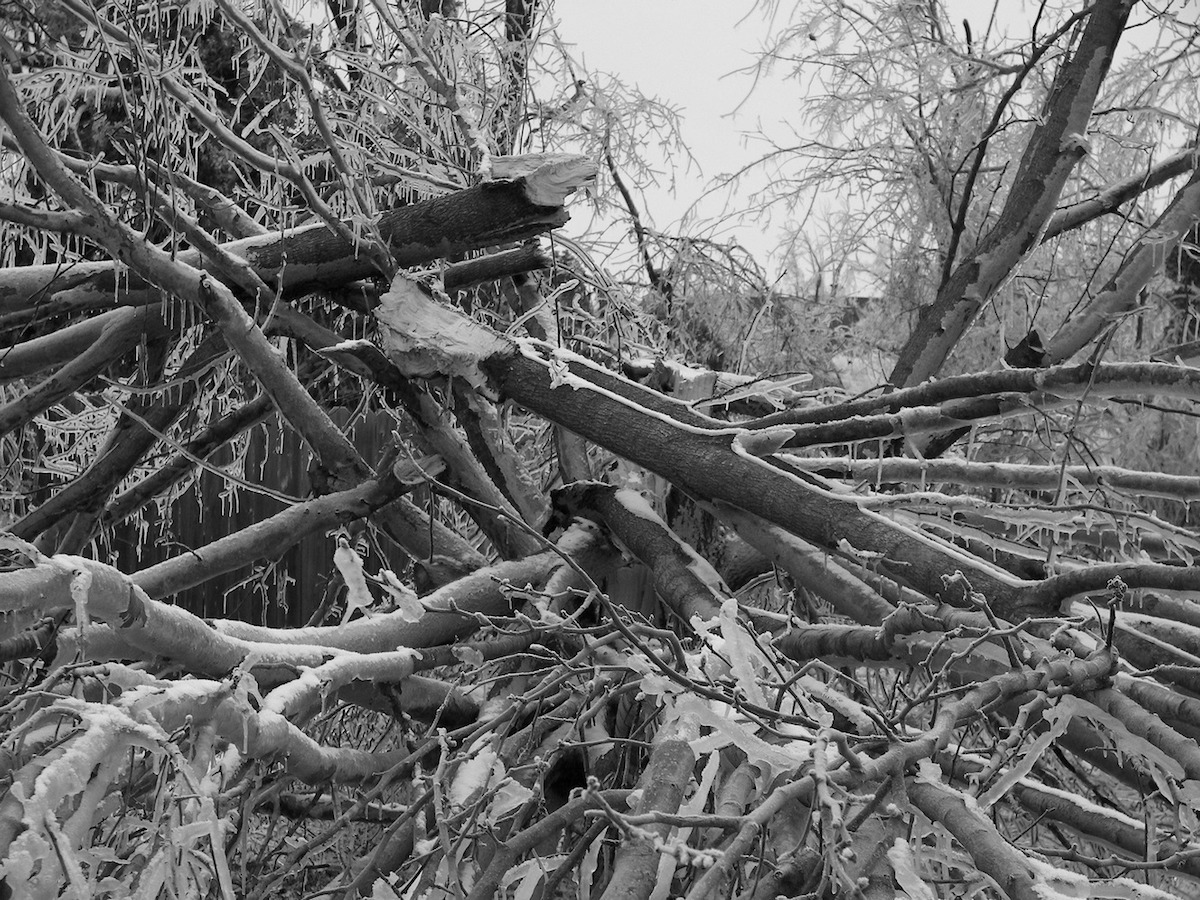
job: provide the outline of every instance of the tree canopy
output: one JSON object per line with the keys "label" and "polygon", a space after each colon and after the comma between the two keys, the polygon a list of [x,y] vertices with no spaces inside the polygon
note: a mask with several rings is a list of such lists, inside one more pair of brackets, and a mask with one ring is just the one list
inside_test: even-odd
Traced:
{"label": "tree canopy", "polygon": [[[736,898],[1189,898],[1200,881],[1200,539],[1195,530],[1200,186],[1200,62],[1194,9],[1111,0],[1053,3],[956,24],[942,3],[765,3],[776,37],[757,64],[800,87],[795,143],[776,142],[755,162],[772,176],[747,214],[783,209],[796,223],[780,281],[743,248],[698,232],[659,230],[639,188],[680,138],[670,106],[576,61],[549,5],[533,0],[349,2],[16,0],[0,16],[0,663],[0,895],[17,897]],[[588,203],[621,232],[567,237],[568,206]]]}

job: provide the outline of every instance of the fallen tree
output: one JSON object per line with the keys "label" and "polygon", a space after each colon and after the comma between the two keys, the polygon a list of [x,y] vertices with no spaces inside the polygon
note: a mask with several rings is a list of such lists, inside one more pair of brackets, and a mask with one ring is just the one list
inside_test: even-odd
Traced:
{"label": "fallen tree", "polygon": [[[1022,128],[1027,150],[995,222],[963,187],[941,283],[902,346],[893,381],[859,397],[773,373],[716,372],[676,359],[654,310],[702,303],[678,265],[661,265],[621,172],[621,112],[594,100],[574,139],[603,139],[596,153],[523,153],[534,117],[549,134],[565,114],[524,102],[538,6],[519,2],[462,26],[422,5],[331,6],[328,45],[300,40],[303,27],[275,6],[156,10],[65,0],[0,25],[0,111],[11,201],[1,204],[0,316],[5,529],[0,541],[4,665],[0,877],[9,896],[728,897],[1189,897],[1200,875],[1195,816],[1200,769],[1200,579],[1189,509],[1197,479],[1090,453],[1090,436],[1118,432],[1131,405],[1187,418],[1200,396],[1198,370],[1151,353],[1105,358],[1121,319],[1195,226],[1195,154],[1188,150],[1082,197],[1065,195],[1130,8],[1114,0],[1065,14],[1012,69],[1001,49],[966,46],[970,83],[995,110],[952,183],[989,178],[988,144]],[[1044,347],[1030,333],[1007,366],[929,379],[1031,253],[1187,176],[1120,261],[1091,273],[1101,286]],[[571,195],[614,190],[630,219],[644,281],[631,299],[578,242],[556,237]],[[1027,88],[1045,114],[1026,122],[1008,107]],[[1032,419],[1053,456],[1030,462]],[[253,521],[236,527],[232,498],[253,507]],[[971,215],[990,225],[967,247]],[[204,508],[213,482],[227,508]]]}

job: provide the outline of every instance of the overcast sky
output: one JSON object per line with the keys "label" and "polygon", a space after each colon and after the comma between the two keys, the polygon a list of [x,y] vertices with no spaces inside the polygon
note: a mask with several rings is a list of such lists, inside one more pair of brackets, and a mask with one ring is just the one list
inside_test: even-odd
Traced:
{"label": "overcast sky", "polygon": [[[699,165],[688,170],[681,166],[675,169],[675,192],[648,184],[641,185],[647,208],[657,227],[669,231],[700,200],[694,212],[704,221],[722,220],[723,197],[701,198],[713,177],[740,169],[757,156],[754,143],[748,146],[743,133],[755,130],[759,124],[772,131],[795,110],[796,88],[774,79],[755,87],[752,75],[735,73],[751,64],[769,29],[764,19],[747,0],[556,0],[552,11],[561,24],[560,34],[590,70],[604,71],[681,110],[683,138]],[[779,239],[779,234],[765,233],[760,221],[725,229],[763,260]]]}

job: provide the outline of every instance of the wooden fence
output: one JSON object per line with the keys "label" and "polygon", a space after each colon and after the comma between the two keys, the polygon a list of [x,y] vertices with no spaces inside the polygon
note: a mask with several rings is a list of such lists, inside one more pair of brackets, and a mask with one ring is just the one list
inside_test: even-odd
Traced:
{"label": "wooden fence", "polygon": [[[323,532],[307,536],[277,561],[263,561],[253,570],[249,567],[218,577],[173,597],[172,601],[200,616],[231,618],[277,627],[303,625],[320,603],[331,578],[339,584],[332,558],[336,540]],[[229,499],[222,498],[228,487],[226,479],[206,470],[186,493],[173,503],[167,516],[160,518],[152,506],[144,510],[149,530],[136,523],[126,523],[112,535],[113,565],[131,573],[237,532],[286,508],[280,500],[239,487]],[[293,497],[306,498],[311,495],[308,474],[312,456],[294,432],[273,422],[253,433],[246,457],[245,480]],[[396,421],[383,411],[360,416],[348,436],[370,464],[379,458],[390,440]],[[401,559],[381,560],[375,557],[364,559],[368,571],[401,566]],[[329,415],[343,428],[353,415],[349,409],[332,409]],[[218,469],[230,463],[229,452],[212,457],[209,462]]]}

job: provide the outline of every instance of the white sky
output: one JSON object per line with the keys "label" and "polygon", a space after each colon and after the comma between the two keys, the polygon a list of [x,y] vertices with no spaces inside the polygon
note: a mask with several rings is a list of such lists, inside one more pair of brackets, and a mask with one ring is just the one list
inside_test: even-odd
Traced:
{"label": "white sky", "polygon": [[[646,205],[643,210],[661,230],[673,230],[696,203],[695,215],[705,222],[724,220],[724,196],[702,198],[713,177],[742,168],[758,155],[743,135],[761,125],[770,132],[787,134],[777,124],[794,116],[796,89],[777,80],[755,85],[751,75],[734,71],[750,65],[768,33],[768,25],[749,0],[556,0],[552,13],[561,22],[560,35],[589,69],[612,73],[647,94],[681,110],[683,139],[700,167],[676,168],[674,195],[663,186],[639,184]],[[723,227],[720,236],[735,237],[763,263],[782,237],[756,222]],[[572,216],[587,217],[577,206]]]}

